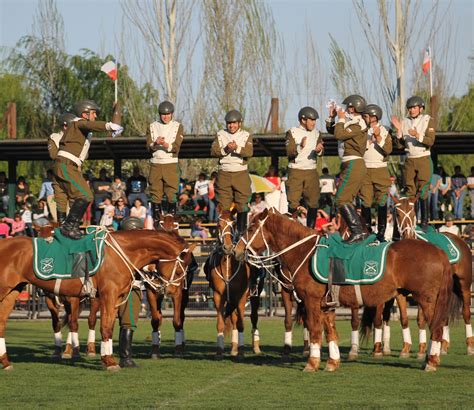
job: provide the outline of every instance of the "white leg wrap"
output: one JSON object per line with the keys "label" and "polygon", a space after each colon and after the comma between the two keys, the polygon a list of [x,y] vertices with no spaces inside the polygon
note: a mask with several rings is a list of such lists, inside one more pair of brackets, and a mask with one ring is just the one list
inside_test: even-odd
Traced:
{"label": "white leg wrap", "polygon": [[383,327],[383,338],[384,344],[389,344],[391,336],[390,331],[390,326],[384,324]]}
{"label": "white leg wrap", "polygon": [[472,337],[473,335],[472,329],[472,325],[470,324],[466,324],[465,326],[466,338]]}
{"label": "white leg wrap", "polygon": [[284,344],[290,346],[292,346],[292,338],[293,334],[292,331],[286,332],[288,331],[285,331],[284,340]]}
{"label": "white leg wrap", "polygon": [[183,335],[181,331],[175,331],[175,346],[179,346],[182,345],[183,341]]}
{"label": "white leg wrap", "polygon": [[381,343],[382,341],[382,329],[375,328],[374,335],[374,343]]}
{"label": "white leg wrap", "polygon": [[427,343],[427,334],[425,329],[420,329],[419,332],[419,343]]}
{"label": "white leg wrap", "polygon": [[75,348],[79,347],[79,340],[78,333],[76,332],[71,332],[72,347]]}
{"label": "white leg wrap", "polygon": [[306,328],[304,328],[303,331],[303,340],[305,341],[309,341],[310,339],[309,330]]}
{"label": "white leg wrap", "polygon": [[238,332],[238,346],[244,346],[244,332]]}
{"label": "white leg wrap", "polygon": [[5,338],[0,338],[0,356],[2,356],[6,353],[6,349]]}
{"label": "white leg wrap", "polygon": [[96,339],[96,336],[95,329],[89,329],[88,334],[88,339],[87,343],[95,343]]}
{"label": "white leg wrap", "polygon": [[330,341],[329,344],[329,357],[334,360],[340,360],[340,354],[338,346],[336,342],[334,341]]}
{"label": "white leg wrap", "polygon": [[443,332],[442,339],[448,342],[449,344],[450,340],[449,326],[443,326]]}
{"label": "white leg wrap", "polygon": [[72,344],[72,339],[71,332],[68,332],[67,339],[66,343],[68,344]]}
{"label": "white leg wrap", "polygon": [[356,329],[356,331],[351,331],[351,345],[359,346],[359,333]]}
{"label": "white leg wrap", "polygon": [[185,337],[185,333],[184,329],[181,329],[182,337],[182,344],[184,344],[186,340]]}
{"label": "white leg wrap", "polygon": [[54,333],[54,342],[55,346],[61,347],[62,345],[62,333],[60,332],[56,332],[58,333]]}
{"label": "white leg wrap", "polygon": [[237,329],[233,329],[232,332],[231,342],[236,344],[238,343],[238,333],[239,333]]}
{"label": "white leg wrap", "polygon": [[217,336],[217,347],[222,349],[223,351],[224,349],[224,333],[218,333]]}
{"label": "white leg wrap", "polygon": [[320,357],[320,345],[317,343],[310,343],[310,357],[317,358],[319,359]]}
{"label": "white leg wrap", "polygon": [[112,339],[107,340],[109,341],[101,341],[101,349],[100,347],[101,356],[112,355],[113,353],[113,344]]}
{"label": "white leg wrap", "polygon": [[152,332],[152,345],[160,345],[161,343],[161,336],[160,331],[156,332]]}
{"label": "white leg wrap", "polygon": [[405,328],[407,329],[402,329],[403,341],[411,345],[412,343],[411,335],[410,330],[409,328]]}
{"label": "white leg wrap", "polygon": [[440,354],[441,346],[441,342],[431,341],[430,355],[434,355],[439,356]]}
{"label": "white leg wrap", "polygon": [[255,329],[252,331],[253,335],[253,340],[256,341],[260,341],[259,330],[257,329]]}

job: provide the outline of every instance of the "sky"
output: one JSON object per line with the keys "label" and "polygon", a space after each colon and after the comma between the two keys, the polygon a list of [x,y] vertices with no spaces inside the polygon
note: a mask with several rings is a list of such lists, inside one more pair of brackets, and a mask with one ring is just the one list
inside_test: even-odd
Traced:
{"label": "sky", "polygon": [[[301,46],[304,41],[304,28],[307,24],[321,52],[322,61],[329,63],[329,32],[335,37],[341,47],[351,48],[356,43],[364,48],[362,31],[352,9],[352,2],[348,0],[265,0],[273,13],[277,29],[285,41],[287,54],[286,59],[293,58],[295,49]],[[66,51],[71,54],[77,54],[83,47],[97,52],[101,55],[115,54],[117,50],[116,41],[120,34],[123,22],[120,0],[57,0],[58,8],[63,17],[66,36],[65,41]],[[474,0],[441,0],[442,9],[449,5],[449,29],[457,33],[458,42],[454,44],[456,57],[454,63],[456,70],[452,76],[456,78],[452,87],[456,95],[463,95],[467,90],[467,84],[473,73],[472,65],[468,57],[474,55],[472,23],[474,19]],[[32,33],[32,26],[38,0],[0,0],[0,46],[4,47],[3,52],[13,47],[22,36]],[[422,6],[426,12],[434,2],[429,0],[422,0]],[[304,104],[303,97],[296,95],[293,99],[293,105]],[[376,10],[375,0],[367,0],[370,10]],[[427,45],[419,44],[420,54]],[[289,109],[290,116],[294,116],[293,109]]]}

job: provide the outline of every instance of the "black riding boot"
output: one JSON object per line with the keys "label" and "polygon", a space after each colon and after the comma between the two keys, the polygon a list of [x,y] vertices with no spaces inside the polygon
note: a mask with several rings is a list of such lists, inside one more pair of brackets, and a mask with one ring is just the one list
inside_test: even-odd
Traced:
{"label": "black riding boot", "polygon": [[340,212],[351,232],[350,237],[343,242],[351,244],[361,241],[367,237],[367,235],[364,231],[363,227],[362,222],[355,208],[352,204],[345,204],[340,207]]}
{"label": "black riding boot", "polygon": [[393,228],[392,241],[400,241],[401,239],[399,229],[398,227],[397,214],[395,210],[393,212]]}
{"label": "black riding boot", "polygon": [[365,226],[366,226],[368,232],[370,233],[372,232],[371,215],[371,208],[369,207],[362,206],[361,209],[361,214],[365,222]]}
{"label": "black riding boot", "polygon": [[76,200],[75,200],[63,224],[60,229],[62,235],[71,239],[77,240],[83,237],[82,233],[80,229],[80,225],[84,214],[89,204],[87,200],[81,198]]}
{"label": "black riding boot", "polygon": [[312,229],[315,229],[315,225],[317,216],[317,208],[309,208],[308,210],[307,217],[306,226]]}
{"label": "black riding boot", "polygon": [[292,217],[290,218],[297,219],[297,209],[293,208],[289,208],[288,210],[288,214]]}
{"label": "black riding boot", "polygon": [[160,216],[162,213],[162,207],[161,203],[158,203],[152,202],[152,208],[153,218],[154,222],[158,224],[160,220]]}
{"label": "black riding boot", "polygon": [[428,223],[429,217],[428,213],[429,211],[428,200],[427,198],[425,199],[420,199],[418,200],[420,208],[421,219],[420,220],[420,226],[423,231],[426,232],[428,227]]}
{"label": "black riding boot", "polygon": [[381,242],[385,242],[385,234],[387,222],[387,207],[386,205],[382,206],[378,205],[377,216],[377,239]]}
{"label": "black riding boot", "polygon": [[171,203],[168,203],[168,209],[167,214],[176,215],[177,205],[176,201]]}
{"label": "black riding boot", "polygon": [[65,221],[67,216],[66,212],[58,211],[57,212],[57,221],[60,227]]}
{"label": "black riding boot", "polygon": [[120,328],[119,343],[119,352],[120,360],[119,365],[123,368],[135,368],[139,367],[132,358],[132,352],[133,330],[129,328]]}
{"label": "black riding boot", "polygon": [[245,231],[247,227],[247,217],[248,213],[246,212],[238,212],[237,215],[237,221],[236,225],[237,229],[236,234],[233,242],[237,242]]}

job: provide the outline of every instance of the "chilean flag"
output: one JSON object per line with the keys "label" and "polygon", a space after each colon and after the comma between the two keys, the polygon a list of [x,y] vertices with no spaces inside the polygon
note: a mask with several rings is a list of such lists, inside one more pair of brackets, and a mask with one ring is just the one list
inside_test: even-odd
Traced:
{"label": "chilean flag", "polygon": [[424,75],[425,74],[427,74],[430,69],[431,65],[431,61],[430,50],[428,47],[425,51],[425,53],[422,67]]}
{"label": "chilean flag", "polygon": [[117,70],[117,66],[115,62],[114,61],[110,61],[106,63],[101,67],[101,71],[105,72],[114,82],[115,80],[116,82],[118,73]]}

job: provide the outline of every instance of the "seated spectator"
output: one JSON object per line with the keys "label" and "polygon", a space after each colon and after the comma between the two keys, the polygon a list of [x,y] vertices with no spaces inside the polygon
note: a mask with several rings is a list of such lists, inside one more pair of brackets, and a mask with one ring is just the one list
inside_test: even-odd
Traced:
{"label": "seated spectator", "polygon": [[43,179],[40,191],[38,198],[46,200],[49,213],[55,223],[56,221],[57,223],[56,204],[54,193],[53,186],[54,175],[52,169],[47,170],[46,178]]}
{"label": "seated spectator", "polygon": [[320,232],[325,232],[327,228],[328,224],[330,224],[331,223],[329,214],[327,213],[322,209],[318,209],[317,214],[317,216],[314,229],[315,229]]}
{"label": "seated spectator", "polygon": [[466,195],[467,191],[467,179],[461,171],[461,168],[458,164],[455,168],[455,173],[451,176],[452,189],[453,209],[454,217],[457,219],[463,219],[464,215],[463,214],[464,199]]}
{"label": "seated spectator", "polygon": [[143,205],[147,206],[148,202],[148,198],[145,192],[148,184],[147,180],[144,176],[140,174],[140,170],[138,166],[133,167],[133,173],[131,177],[129,177],[126,184],[127,188],[127,192],[128,202],[130,205],[134,204],[135,199],[138,197]]}
{"label": "seated spectator", "polygon": [[31,204],[27,202],[23,204],[23,208],[21,212],[21,217],[24,222],[25,222],[26,228],[26,232],[29,237],[34,237],[35,235],[33,227],[32,218]]}
{"label": "seated spectator", "polygon": [[179,194],[178,195],[178,205],[179,209],[184,209],[188,203],[188,202],[192,196],[192,188],[188,181],[184,180],[183,181],[183,185]]}
{"label": "seated spectator", "polygon": [[130,217],[134,217],[142,219],[144,223],[147,215],[147,210],[142,201],[140,198],[136,198],[134,201],[132,208],[130,210]]}
{"label": "seated spectator", "polygon": [[0,212],[8,212],[8,204],[9,200],[8,191],[8,180],[6,176],[5,172],[1,171],[0,174]]}
{"label": "seated spectator", "polygon": [[202,226],[202,219],[198,218],[191,224],[191,237],[194,238],[200,238],[205,239],[209,237],[209,231],[206,227]]}
{"label": "seated spectator", "polygon": [[442,217],[448,213],[452,210],[451,199],[451,179],[444,170],[443,166],[439,166],[437,172],[441,176],[441,181],[439,186],[438,199],[440,215],[438,216]]}
{"label": "seated spectator", "polygon": [[47,206],[46,201],[42,200],[41,199],[35,207],[32,213],[32,219],[34,224],[40,227],[42,227],[46,226],[50,224],[48,217],[49,216],[49,212]]}
{"label": "seated spectator", "polygon": [[128,217],[129,215],[129,209],[125,204],[125,198],[119,198],[116,202],[115,206],[114,219],[114,230],[118,230],[123,219]]}
{"label": "seated spectator", "polygon": [[268,208],[274,208],[278,210],[280,205],[281,193],[281,179],[278,174],[278,167],[274,166],[275,165],[270,165],[264,177],[273,184],[277,188],[272,192],[266,193],[265,198],[266,203]]}
{"label": "seated spectator", "polygon": [[385,232],[384,237],[385,241],[391,241],[393,237],[394,223],[393,213],[388,213],[387,216],[387,223]]}
{"label": "seated spectator", "polygon": [[400,197],[399,192],[397,185],[396,178],[394,175],[391,175],[390,178],[391,185],[389,189],[389,195],[387,199],[387,206],[390,211],[393,211],[394,207],[394,202],[393,198],[398,198]]}
{"label": "seated spectator", "polygon": [[217,209],[217,204],[215,192],[215,189],[217,178],[218,173],[214,171],[213,173],[212,171],[210,178],[209,193],[209,197],[214,206],[213,205],[213,210],[212,214],[210,209],[209,216],[209,221],[211,222],[215,222],[218,220]]}
{"label": "seated spectator", "polygon": [[328,212],[332,211],[336,191],[335,180],[333,176],[329,175],[329,171],[327,167],[322,168],[322,174],[319,178],[320,193],[319,206],[320,208],[324,209]]}
{"label": "seated spectator", "polygon": [[14,215],[14,219],[9,218],[5,217],[4,216],[3,221],[10,224],[11,226],[11,236],[14,237],[21,236],[25,236],[27,235],[26,230],[26,225],[24,221],[23,221],[19,212]]}
{"label": "seated spectator", "polygon": [[120,198],[126,198],[126,186],[125,182],[123,182],[119,176],[115,176],[111,188],[111,195],[112,193],[111,200],[114,205]]}
{"label": "seated spectator", "polygon": [[458,226],[454,225],[454,217],[452,214],[448,214],[445,219],[445,225],[444,225],[439,228],[439,232],[442,233],[447,232],[455,235],[460,236],[460,230]]}
{"label": "seated spectator", "polygon": [[428,198],[429,202],[430,212],[430,220],[439,220],[439,206],[438,204],[439,188],[441,184],[441,176],[437,172],[433,172],[430,182]]}
{"label": "seated spectator", "polygon": [[103,212],[103,207],[101,207],[106,197],[110,197],[112,189],[112,183],[110,179],[107,175],[107,171],[105,168],[101,168],[99,174],[99,178],[94,180],[92,183],[92,190],[94,194],[94,223],[99,225]]}
{"label": "seated spectator", "polygon": [[200,173],[199,176],[198,181],[195,182],[193,200],[195,209],[193,210],[198,211],[200,208],[200,202],[204,203],[204,211],[208,211],[208,220],[211,221],[215,213],[215,204],[210,198],[211,181],[207,179],[207,175],[204,173]]}
{"label": "seated spectator", "polygon": [[474,249],[474,224],[468,224],[465,228],[463,232],[461,237],[464,239],[467,244],[468,244],[469,248]]}
{"label": "seated spectator", "polygon": [[112,203],[110,198],[106,197],[103,202],[103,203],[98,206],[103,210],[102,216],[100,220],[100,225],[105,227],[109,229],[113,228],[113,224],[115,211],[115,207]]}
{"label": "seated spectator", "polygon": [[10,237],[10,227],[5,221],[5,215],[4,213],[0,213],[0,238],[6,238]]}
{"label": "seated spectator", "polygon": [[[474,166],[472,166],[470,172],[471,172],[467,179],[468,188],[470,199],[471,205],[470,218],[474,220]],[[1,192],[1,187],[0,190]]]}
{"label": "seated spectator", "polygon": [[250,207],[249,205],[250,218],[252,218],[259,213],[263,212],[264,210],[268,208],[266,201],[264,201],[262,194],[258,193],[256,193],[254,202],[251,202]]}
{"label": "seated spectator", "polygon": [[22,206],[28,198],[29,196],[29,186],[24,177],[20,176],[17,181],[16,186],[16,193],[15,191],[17,207],[18,206]]}

